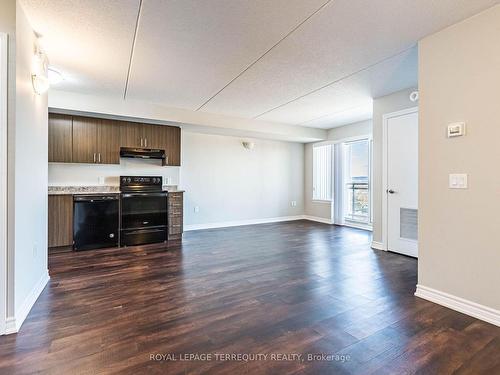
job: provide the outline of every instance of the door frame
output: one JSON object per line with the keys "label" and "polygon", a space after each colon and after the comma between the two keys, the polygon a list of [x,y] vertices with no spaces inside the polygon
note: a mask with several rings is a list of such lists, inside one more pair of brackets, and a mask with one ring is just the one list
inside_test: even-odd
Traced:
{"label": "door frame", "polygon": [[0,335],[6,334],[7,302],[7,150],[8,140],[7,142],[8,110],[8,36],[4,33],[0,33]]}
{"label": "door frame", "polygon": [[388,199],[387,195],[388,183],[388,123],[389,119],[414,113],[418,113],[419,106],[413,107],[385,114],[382,117],[382,157],[382,250],[388,251]]}

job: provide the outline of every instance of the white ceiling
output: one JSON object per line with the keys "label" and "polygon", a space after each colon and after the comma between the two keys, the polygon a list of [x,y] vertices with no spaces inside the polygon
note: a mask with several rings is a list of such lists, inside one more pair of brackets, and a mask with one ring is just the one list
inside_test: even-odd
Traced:
{"label": "white ceiling", "polygon": [[121,98],[147,101],[172,107],[245,118],[322,128],[330,128],[370,118],[372,114],[372,98],[417,85],[417,43],[419,39],[496,4],[499,0],[396,0],[272,0],[142,0],[119,0],[22,0],[23,6],[34,29],[43,36],[43,42],[52,66],[63,73],[65,80],[54,88],[59,90]]}

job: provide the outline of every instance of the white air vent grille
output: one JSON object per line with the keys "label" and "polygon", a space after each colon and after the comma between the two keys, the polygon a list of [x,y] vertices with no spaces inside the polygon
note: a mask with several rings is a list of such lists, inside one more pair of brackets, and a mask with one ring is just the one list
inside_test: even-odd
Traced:
{"label": "white air vent grille", "polygon": [[418,240],[418,209],[400,208],[400,237],[405,239]]}

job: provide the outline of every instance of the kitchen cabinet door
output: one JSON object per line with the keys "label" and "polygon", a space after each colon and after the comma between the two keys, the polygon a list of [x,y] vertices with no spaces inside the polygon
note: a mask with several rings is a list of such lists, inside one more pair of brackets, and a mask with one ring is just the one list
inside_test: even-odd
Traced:
{"label": "kitchen cabinet door", "polygon": [[140,143],[143,143],[143,125],[139,123],[129,122],[120,122],[120,147],[128,147],[139,148],[144,146]]}
{"label": "kitchen cabinet door", "polygon": [[173,166],[180,166],[180,128],[176,127],[160,125],[149,125],[145,124],[146,129],[148,147],[165,150],[166,156],[166,165]]}
{"label": "kitchen cabinet door", "polygon": [[73,119],[73,150],[72,155],[74,163],[97,163],[97,129],[101,120],[93,118],[74,116]]}
{"label": "kitchen cabinet door", "polygon": [[120,151],[120,130],[121,126],[118,121],[102,119],[97,126],[97,162],[100,164],[120,164],[120,159],[119,153]]}
{"label": "kitchen cabinet door", "polygon": [[73,195],[49,195],[48,200],[48,247],[70,246],[73,242]]}
{"label": "kitchen cabinet door", "polygon": [[147,148],[156,149],[165,149],[164,144],[165,142],[162,129],[165,127],[161,125],[143,124],[143,134]]}
{"label": "kitchen cabinet door", "polygon": [[181,166],[181,129],[178,127],[168,127],[164,131],[167,133],[166,138],[167,142],[165,150],[168,157],[167,165],[172,166]]}
{"label": "kitchen cabinet door", "polygon": [[59,114],[49,114],[48,121],[48,162],[61,162],[72,163],[72,116]]}

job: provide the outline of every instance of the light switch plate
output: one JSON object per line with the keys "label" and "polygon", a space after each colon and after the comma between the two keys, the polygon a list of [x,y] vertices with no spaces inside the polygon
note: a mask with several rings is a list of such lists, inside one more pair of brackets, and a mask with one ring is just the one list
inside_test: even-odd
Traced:
{"label": "light switch plate", "polygon": [[467,189],[468,187],[467,176],[468,178],[467,174],[449,174],[449,188],[454,189]]}
{"label": "light switch plate", "polygon": [[457,137],[465,135],[465,123],[463,122],[458,122],[456,123],[452,123],[447,126],[447,136],[448,138]]}

